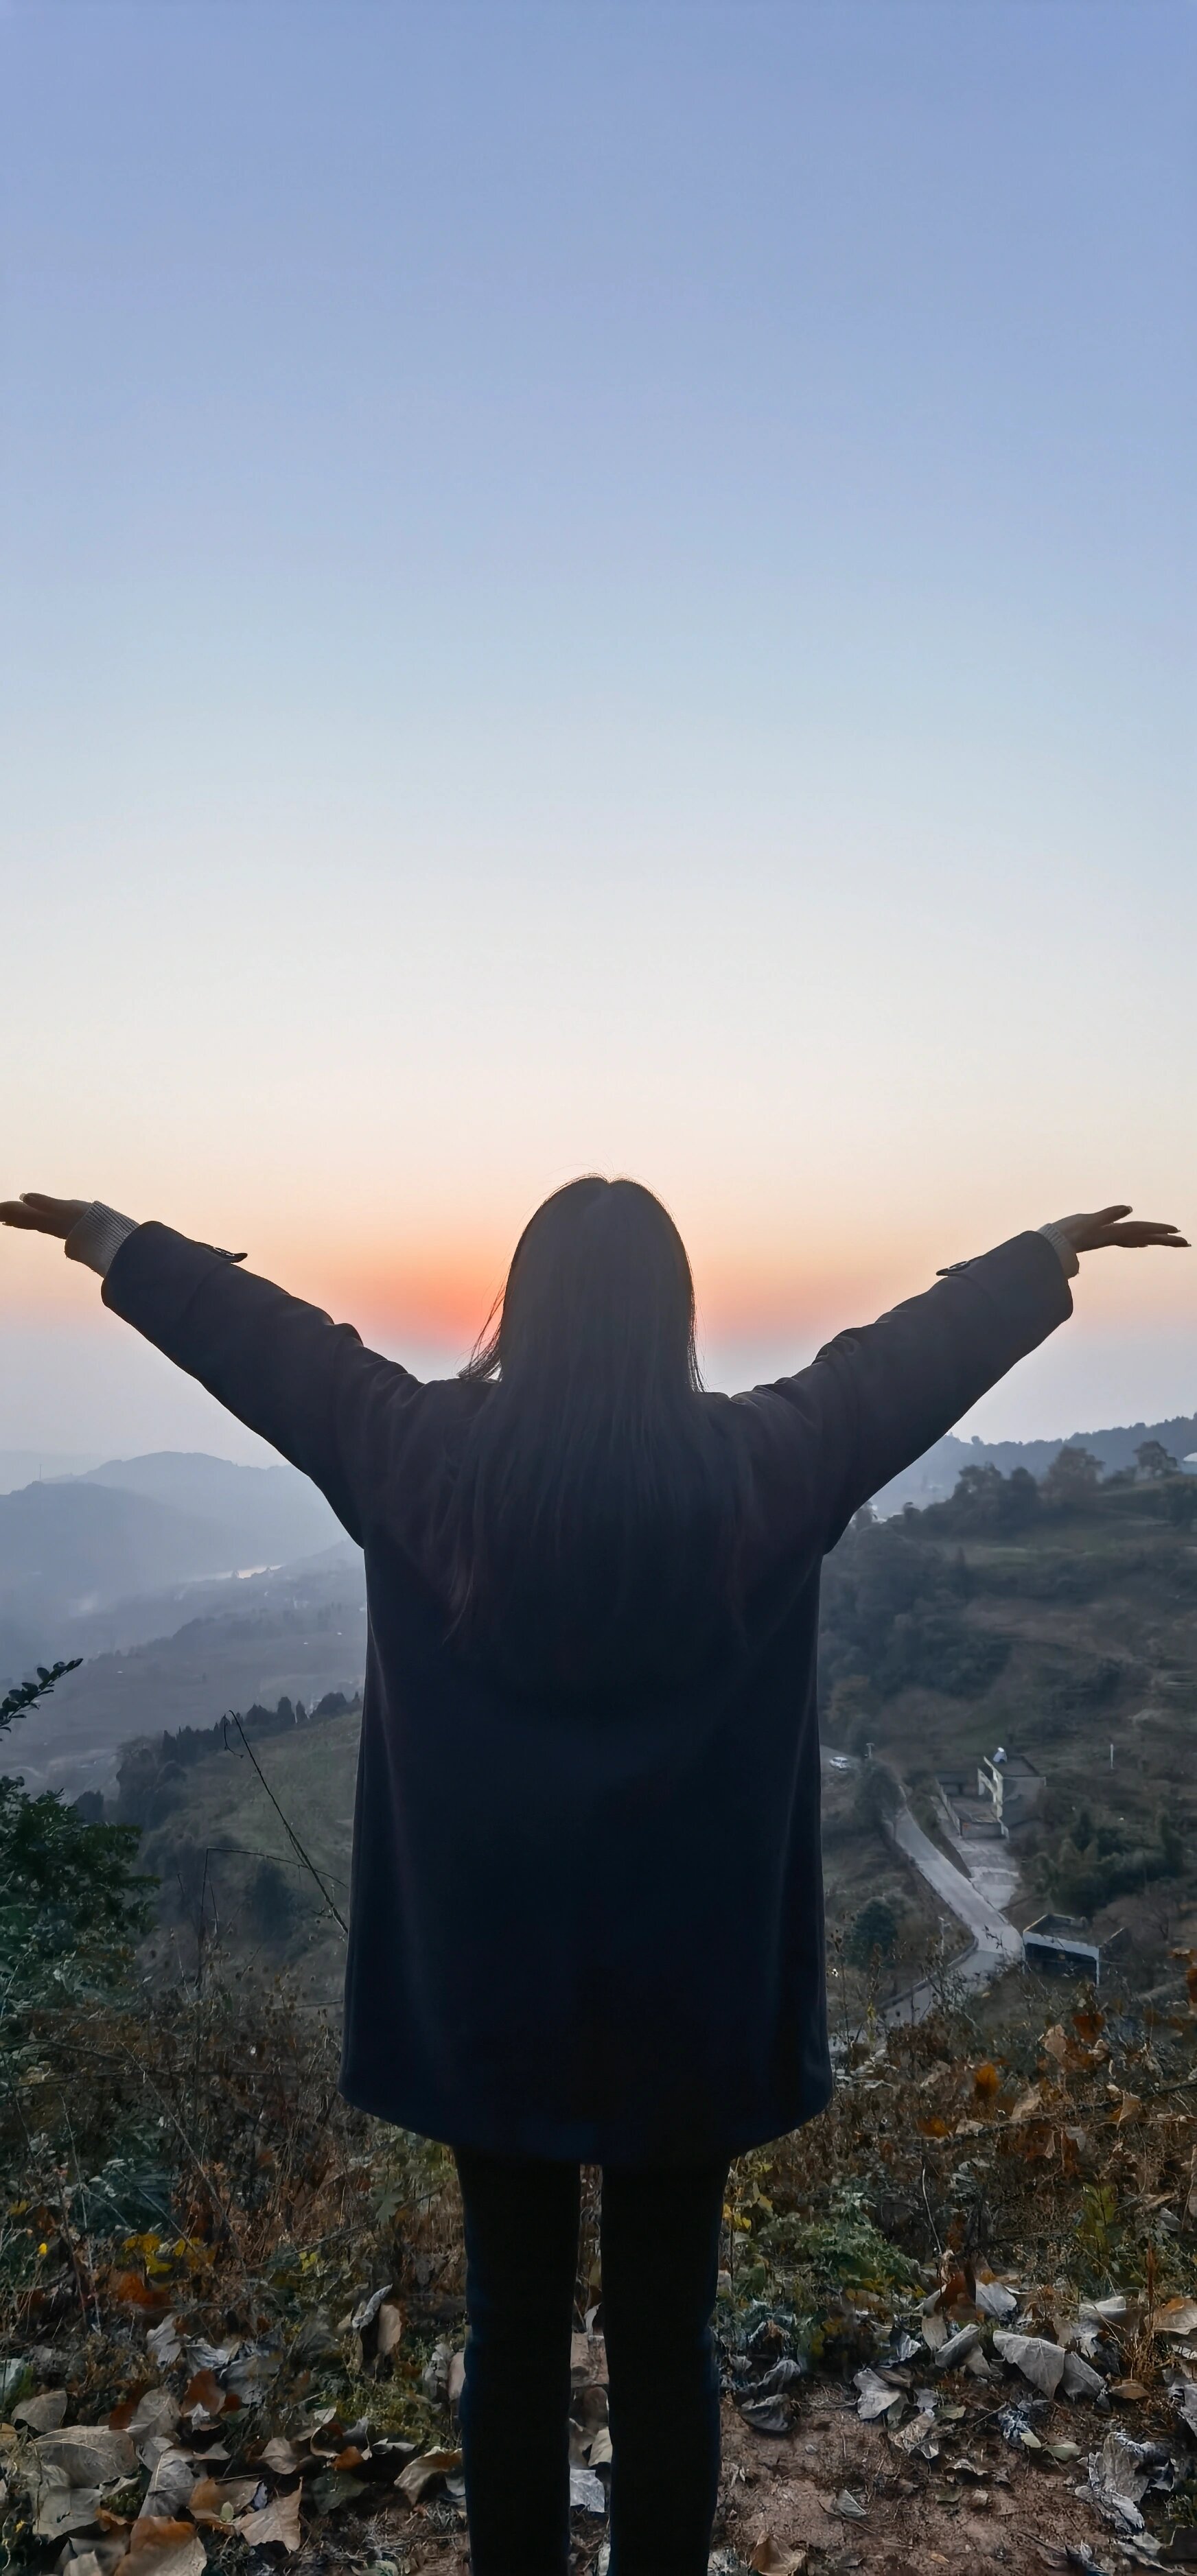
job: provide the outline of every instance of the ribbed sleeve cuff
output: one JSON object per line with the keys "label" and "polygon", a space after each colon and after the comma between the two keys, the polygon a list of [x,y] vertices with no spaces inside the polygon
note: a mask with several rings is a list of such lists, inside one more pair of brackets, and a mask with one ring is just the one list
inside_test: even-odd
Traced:
{"label": "ribbed sleeve cuff", "polygon": [[1071,1278],[1079,1272],[1079,1258],[1068,1236],[1058,1224],[1047,1223],[1036,1230],[1053,1246],[1066,1277]]}
{"label": "ribbed sleeve cuff", "polygon": [[138,1222],[117,1212],[100,1202],[93,1202],[65,1239],[64,1248],[67,1257],[83,1264],[101,1276],[105,1276],[117,1251],[129,1235],[138,1230]]}

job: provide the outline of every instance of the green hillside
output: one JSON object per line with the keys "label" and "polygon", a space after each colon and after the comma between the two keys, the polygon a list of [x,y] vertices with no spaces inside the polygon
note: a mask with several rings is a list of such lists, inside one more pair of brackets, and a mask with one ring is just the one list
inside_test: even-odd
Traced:
{"label": "green hillside", "polygon": [[1197,1848],[1197,1479],[1167,1474],[1138,1481],[1072,1470],[1043,1482],[984,1469],[962,1479],[951,1502],[873,1525],[862,1515],[829,1562],[825,1580],[822,1655],[825,1736],[859,1753],[868,1745],[901,1772],[923,1821],[929,1821],[934,1774],[1003,1747],[1025,1753],[1045,1776],[1043,1814],[1012,1837],[1028,1888],[1016,1920],[1048,1901],[1093,1918],[1100,1936],[1125,1922],[1145,1951],[1165,1950],[1193,1913]]}
{"label": "green hillside", "polygon": [[[300,1859],[270,1795],[271,1791],[341,1915],[348,1912],[355,1772],[361,1712],[357,1709],[265,1740],[252,1739],[252,1754],[238,1740],[186,1768],[165,1762],[149,1802],[142,1849],[145,1866],[161,1878],[156,1952],[162,1962],[194,1969],[198,1938],[218,1935],[223,1948],[273,1967],[284,1962],[302,1971],[304,1986],[320,2000],[337,1998],[343,1962],[343,1937],[312,1874]],[[125,1762],[119,1813],[136,1812],[139,1801],[128,1793],[133,1764]]]}

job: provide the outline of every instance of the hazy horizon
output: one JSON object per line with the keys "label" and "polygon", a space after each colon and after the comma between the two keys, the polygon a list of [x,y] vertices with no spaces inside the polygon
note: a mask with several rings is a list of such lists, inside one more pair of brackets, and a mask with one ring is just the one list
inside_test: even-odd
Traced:
{"label": "hazy horizon", "polygon": [[[1056,0],[1049,11],[989,0],[850,0],[783,11],[751,0],[640,0],[634,11],[527,1],[145,8],[116,0],[67,14],[12,0],[0,21],[10,388],[4,430],[5,659],[7,1192],[93,1194],[235,1247],[426,1373],[456,1366],[480,1325],[530,1207],[576,1170],[632,1170],[673,1207],[694,1256],[713,1384],[774,1376],[988,1241],[1116,1196],[1191,1233],[1193,841],[1193,102],[1197,15],[1180,0]],[[97,1286],[46,1245],[0,1243],[0,1446],[97,1454],[179,1445],[257,1457],[256,1444],[97,1307]],[[1197,1255],[1088,1260],[1075,1323],[984,1401],[963,1428],[1011,1438],[1190,1411],[1197,1402]]]}

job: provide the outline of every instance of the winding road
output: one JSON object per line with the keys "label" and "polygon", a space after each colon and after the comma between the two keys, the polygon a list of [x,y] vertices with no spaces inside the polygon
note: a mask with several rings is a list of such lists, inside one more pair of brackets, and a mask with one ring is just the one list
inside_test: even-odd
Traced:
{"label": "winding road", "polygon": [[[903,1798],[887,1829],[895,1845],[972,1936],[969,1949],[951,1963],[951,1981],[977,1990],[986,1986],[1023,1956],[1022,1937],[1004,1912],[1018,1887],[1018,1872],[1003,1841],[961,1848],[962,1869],[921,1828]],[[883,2007],[880,2017],[885,2022],[911,2022],[924,2018],[940,1999],[936,1982],[926,1978]],[[855,1757],[822,1755],[824,1766],[840,1770],[861,1767]]]}
{"label": "winding road", "polygon": [[[974,1876],[965,1876],[920,1827],[904,1802],[893,1818],[890,1829],[894,1843],[973,1936],[970,1948],[951,1965],[952,1980],[971,1988],[984,1988],[1007,1967],[1022,1960],[1022,1936],[1007,1918],[997,1900],[999,1880],[1008,1903],[1018,1879],[1011,1863],[981,1863]],[[924,1980],[885,2008],[885,2020],[914,2021],[923,2018],[938,1999],[932,1981]]]}

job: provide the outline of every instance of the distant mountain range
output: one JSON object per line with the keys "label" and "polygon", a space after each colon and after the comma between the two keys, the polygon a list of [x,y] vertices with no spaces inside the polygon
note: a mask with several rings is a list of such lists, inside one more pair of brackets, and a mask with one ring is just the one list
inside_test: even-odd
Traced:
{"label": "distant mountain range", "polygon": [[949,1433],[873,1498],[875,1509],[885,1517],[911,1502],[920,1508],[950,1495],[962,1468],[968,1465],[993,1465],[1005,1476],[1020,1466],[1038,1478],[1043,1476],[1063,1446],[1083,1446],[1099,1459],[1107,1474],[1134,1464],[1136,1447],[1149,1440],[1157,1440],[1182,1464],[1197,1454],[1197,1414],[1160,1421],[1075,1433],[1063,1439],[987,1443]]}
{"label": "distant mountain range", "polygon": [[0,1494],[11,1492],[37,1479],[82,1475],[103,1463],[95,1452],[88,1454],[60,1452],[42,1448],[38,1449],[0,1449]]}
{"label": "distant mountain range", "polygon": [[0,1682],[70,1649],[64,1633],[128,1603],[204,1578],[290,1563],[326,1549],[345,1535],[327,1503],[306,1478],[286,1464],[247,1467],[198,1453],[168,1452],[106,1463],[85,1473],[30,1483],[0,1496]]}

